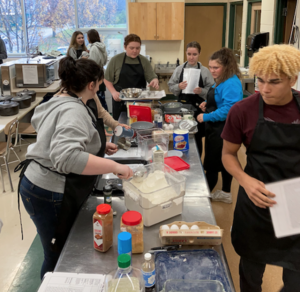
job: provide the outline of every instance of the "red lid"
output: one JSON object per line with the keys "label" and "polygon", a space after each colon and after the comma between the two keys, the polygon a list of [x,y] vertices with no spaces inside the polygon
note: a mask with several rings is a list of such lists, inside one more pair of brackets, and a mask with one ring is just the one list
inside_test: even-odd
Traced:
{"label": "red lid", "polygon": [[122,222],[127,225],[130,226],[138,225],[142,220],[142,216],[139,212],[135,211],[126,211],[122,216]]}
{"label": "red lid", "polygon": [[190,168],[190,165],[184,161],[184,160],[179,157],[175,156],[170,156],[172,157],[167,157],[164,159],[164,163],[173,169],[177,171],[185,170]]}
{"label": "red lid", "polygon": [[111,206],[108,204],[102,204],[98,205],[96,209],[97,213],[101,215],[105,215],[109,213],[111,210]]}

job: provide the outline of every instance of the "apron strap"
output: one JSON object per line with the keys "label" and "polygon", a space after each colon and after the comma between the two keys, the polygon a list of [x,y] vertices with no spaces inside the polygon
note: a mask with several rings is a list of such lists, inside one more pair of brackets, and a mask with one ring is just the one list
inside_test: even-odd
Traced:
{"label": "apron strap", "polygon": [[262,97],[260,94],[259,103],[259,121],[262,122],[264,121],[264,102]]}
{"label": "apron strap", "polygon": [[300,110],[300,101],[299,92],[294,90],[292,90],[293,91],[293,95],[295,98],[298,106],[299,112]]}
{"label": "apron strap", "polygon": [[18,185],[18,189],[17,193],[18,197],[18,208],[20,220],[21,231],[22,241],[23,239],[23,231],[21,215],[20,204],[20,187],[21,181],[24,176],[24,174],[28,166],[32,160],[33,159],[26,159],[20,163],[15,167],[14,172],[19,172],[17,171],[21,170],[21,172],[19,176],[20,178]]}

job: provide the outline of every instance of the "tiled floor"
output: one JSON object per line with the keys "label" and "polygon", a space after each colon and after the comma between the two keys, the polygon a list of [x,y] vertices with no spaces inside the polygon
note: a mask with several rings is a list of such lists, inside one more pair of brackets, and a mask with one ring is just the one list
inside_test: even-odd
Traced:
{"label": "tiled floor", "polygon": [[[6,192],[3,194],[1,182],[0,184],[0,217],[4,224],[0,236],[0,290],[3,292],[7,292],[24,258],[36,235],[36,231],[35,227],[24,208],[22,202],[20,203],[22,218],[24,237],[22,241],[21,235],[20,222],[18,208],[17,188],[19,180],[19,173],[14,173],[13,170],[17,163],[15,163],[10,165],[11,174],[14,188],[14,192],[11,191],[8,178],[6,173],[4,173],[5,188]],[[26,152],[27,146],[21,146],[21,152],[17,152],[21,160],[23,160]]]}
{"label": "tiled floor", "polygon": [[[8,181],[7,174],[4,174],[6,192],[2,194],[2,187],[0,190],[0,217],[3,221],[4,225],[0,235],[0,292],[12,291],[17,292],[24,292],[20,281],[26,281],[26,279],[20,279],[26,266],[21,265],[36,235],[35,227],[29,217],[21,202],[21,208],[24,233],[24,241],[21,240],[21,236],[19,216],[18,212],[17,187],[19,179],[19,173],[12,173],[16,164],[10,166],[15,191],[11,192]],[[230,237],[230,229],[232,222],[234,209],[236,201],[238,186],[237,182],[233,181],[232,186],[233,200],[233,204],[228,204],[217,202],[212,203],[217,222],[225,231],[223,243],[229,265],[235,286],[237,292],[239,292],[239,283],[238,266],[239,258],[232,247]],[[281,276],[281,268],[268,266],[264,277],[263,292],[275,292],[279,291],[282,285]],[[238,153],[243,166],[246,158],[244,148]],[[35,254],[34,250],[36,245],[36,240],[27,256]],[[24,159],[26,147],[25,145],[20,153],[21,160]],[[16,282],[18,287],[9,289],[16,275],[19,278],[14,280],[14,286]],[[221,185],[220,180],[216,188],[220,188]],[[20,267],[22,268],[17,275],[17,273]],[[42,257],[41,252],[39,251],[39,256]]]}

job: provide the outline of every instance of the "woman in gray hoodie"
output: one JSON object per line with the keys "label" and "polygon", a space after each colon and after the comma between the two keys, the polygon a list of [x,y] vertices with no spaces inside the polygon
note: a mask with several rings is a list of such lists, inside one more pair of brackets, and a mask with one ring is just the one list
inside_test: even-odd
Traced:
{"label": "woman in gray hoodie", "polygon": [[[89,52],[89,56],[85,53],[81,56],[84,58],[88,58],[95,61],[100,67],[102,67],[106,65],[107,61],[107,54],[105,45],[101,40],[98,31],[94,29],[92,29],[87,32],[87,38],[89,43],[88,48]],[[100,86],[99,91],[97,91],[97,95],[104,109],[108,111],[108,109],[105,98],[105,92],[106,88],[103,82]]]}
{"label": "woman in gray hoodie", "polygon": [[31,121],[37,133],[37,141],[29,146],[26,156],[26,160],[18,166],[17,170],[23,168],[20,177],[19,192],[26,210],[36,226],[44,249],[44,261],[41,272],[41,280],[46,272],[53,271],[60,254],[71,228],[82,205],[91,192],[97,179],[97,175],[109,173],[116,173],[120,179],[126,179],[134,175],[129,167],[104,158],[104,154],[111,155],[117,151],[117,146],[106,141],[102,119],[98,119],[88,105],[88,101],[93,99],[95,94],[103,80],[103,70],[94,61],[81,59],[76,61],[69,56],[60,60],[59,75],[62,85],[62,89],[59,95],[55,96],[49,101],[40,105],[36,108]]}

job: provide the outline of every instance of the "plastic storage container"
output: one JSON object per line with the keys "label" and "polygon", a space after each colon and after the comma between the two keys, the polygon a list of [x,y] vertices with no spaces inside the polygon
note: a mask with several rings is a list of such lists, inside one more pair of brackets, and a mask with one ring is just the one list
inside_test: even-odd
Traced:
{"label": "plastic storage container", "polygon": [[123,254],[118,256],[118,269],[111,272],[106,276],[105,281],[105,291],[108,292],[145,292],[145,286],[142,274],[140,270],[132,267],[131,264],[131,257],[127,254]]}
{"label": "plastic storage container", "polygon": [[175,280],[167,280],[164,287],[164,292],[204,292],[202,291],[209,292],[225,292],[224,288],[221,282],[220,281],[208,280],[177,280],[173,279]]}
{"label": "plastic storage container", "polygon": [[133,211],[128,211],[123,214],[121,218],[120,226],[120,230],[123,231],[129,232],[132,236],[132,253],[142,253],[144,252],[143,233],[143,220],[142,216],[139,212]]}
{"label": "plastic storage container", "polygon": [[123,188],[125,200],[125,205],[128,210],[135,210],[142,214],[143,220],[145,226],[151,226],[175,216],[181,214],[183,210],[183,197],[185,194],[185,190],[186,178],[182,175],[163,163],[153,163],[145,166],[146,172],[146,179],[150,176],[154,176],[158,171],[159,175],[164,174],[164,179],[166,180],[166,184],[160,188],[159,180],[154,180],[150,183],[156,186],[156,190],[152,192],[150,187],[145,191],[140,190],[141,185],[135,183],[132,179],[123,180]]}
{"label": "plastic storage container", "polygon": [[155,146],[159,146],[160,149],[165,152],[165,156],[166,158],[169,147],[169,134],[167,133],[163,130],[159,128],[152,128],[154,129],[142,130],[138,130],[137,133],[138,151],[137,156],[141,157],[146,160],[148,161],[152,160],[153,150],[152,150]]}
{"label": "plastic storage container", "polygon": [[94,247],[97,251],[104,252],[105,252],[112,246],[113,242],[113,211],[110,205],[106,204],[101,204],[97,206],[96,211],[93,216],[93,235]]}
{"label": "plastic storage container", "polygon": [[[204,280],[217,281],[221,282],[226,292],[232,292],[223,264],[219,255],[215,250],[209,249],[200,249],[202,250],[180,251],[171,251],[158,253],[155,258],[156,278],[156,291],[162,291],[164,288],[167,281],[171,279],[194,281]],[[179,292],[187,290],[175,290]],[[207,292],[210,290],[199,290]],[[194,292],[194,290],[189,290],[189,292]]]}

